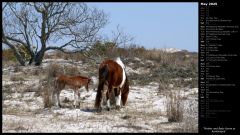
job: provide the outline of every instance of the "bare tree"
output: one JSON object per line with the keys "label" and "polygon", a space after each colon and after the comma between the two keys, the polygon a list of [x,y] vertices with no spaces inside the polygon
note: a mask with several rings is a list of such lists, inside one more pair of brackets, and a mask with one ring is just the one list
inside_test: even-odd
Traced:
{"label": "bare tree", "polygon": [[[59,50],[66,53],[72,53],[81,52],[85,51],[89,49],[92,43],[96,41],[98,31],[106,25],[107,21],[107,17],[105,13],[101,10],[94,8],[90,8],[84,3],[73,3],[63,2],[65,3],[50,2],[46,3],[42,2],[30,2],[26,3],[3,3],[2,8],[2,43],[6,45],[12,49],[17,59],[21,65],[25,65],[26,61],[30,64],[41,65],[43,58],[45,52],[51,50]],[[30,58],[26,60],[20,51],[23,46],[29,56],[30,54]]]}
{"label": "bare tree", "polygon": [[106,51],[110,52],[109,51],[115,55],[116,50],[121,47],[126,49],[129,45],[133,44],[134,37],[123,32],[123,30],[120,30],[119,25],[117,25],[117,29],[116,31],[112,31],[112,34],[110,38],[109,36],[101,37],[99,40],[95,41],[95,42],[91,49],[82,53],[85,57],[90,59],[94,61],[96,63],[98,63],[104,59],[105,59],[104,55],[103,54],[107,52]]}

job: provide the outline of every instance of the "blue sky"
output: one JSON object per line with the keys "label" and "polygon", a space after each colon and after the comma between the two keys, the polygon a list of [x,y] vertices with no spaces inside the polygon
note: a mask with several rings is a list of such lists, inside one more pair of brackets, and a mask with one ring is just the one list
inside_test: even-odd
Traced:
{"label": "blue sky", "polygon": [[101,32],[106,35],[111,35],[112,31],[116,31],[117,25],[119,24],[121,30],[130,35],[134,37],[134,42],[139,45],[149,49],[154,48],[172,48],[185,49],[191,51],[198,52],[198,3],[190,2],[184,2],[178,3],[172,2],[168,3],[164,2],[146,3],[129,3],[103,2],[101,3],[86,3],[90,6],[92,6],[102,10],[109,15],[109,22],[104,28]]}

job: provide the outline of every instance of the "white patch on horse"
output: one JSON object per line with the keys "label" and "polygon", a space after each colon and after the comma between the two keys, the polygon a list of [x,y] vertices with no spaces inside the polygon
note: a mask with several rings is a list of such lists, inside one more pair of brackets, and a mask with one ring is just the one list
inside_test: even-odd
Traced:
{"label": "white patch on horse", "polygon": [[121,89],[124,84],[126,79],[125,68],[124,64],[123,63],[120,58],[121,57],[117,57],[115,61],[121,66],[123,71],[122,74],[123,78],[121,84],[120,83],[120,87]]}
{"label": "white patch on horse", "polygon": [[120,106],[121,98],[121,90],[119,95],[115,97],[116,101],[116,105],[119,106]]}
{"label": "white patch on horse", "polygon": [[110,100],[108,98],[107,103],[107,107],[110,108]]}
{"label": "white patch on horse", "polygon": [[123,63],[120,58],[121,57],[117,57],[115,61],[124,69],[125,67]]}

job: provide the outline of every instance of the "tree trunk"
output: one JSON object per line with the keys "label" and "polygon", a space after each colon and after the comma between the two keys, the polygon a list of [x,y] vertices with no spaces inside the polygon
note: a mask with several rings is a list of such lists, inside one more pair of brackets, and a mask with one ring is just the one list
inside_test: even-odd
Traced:
{"label": "tree trunk", "polygon": [[17,59],[21,66],[25,66],[25,61],[21,56],[19,53],[15,52],[14,53]]}
{"label": "tree trunk", "polygon": [[31,57],[28,64],[31,65],[33,63],[34,57],[32,55]]}
{"label": "tree trunk", "polygon": [[43,58],[45,50],[44,52],[44,50],[40,50],[37,54],[35,58],[34,57],[35,66],[40,66],[42,63]]}

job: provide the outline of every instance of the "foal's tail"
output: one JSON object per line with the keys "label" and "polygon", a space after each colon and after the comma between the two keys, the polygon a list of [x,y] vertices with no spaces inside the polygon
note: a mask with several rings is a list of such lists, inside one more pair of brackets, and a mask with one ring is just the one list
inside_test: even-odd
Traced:
{"label": "foal's tail", "polygon": [[95,108],[99,108],[101,103],[102,95],[102,93],[104,85],[105,82],[108,74],[108,67],[109,66],[105,65],[103,67],[99,69],[99,82],[98,86],[97,93],[95,101]]}

